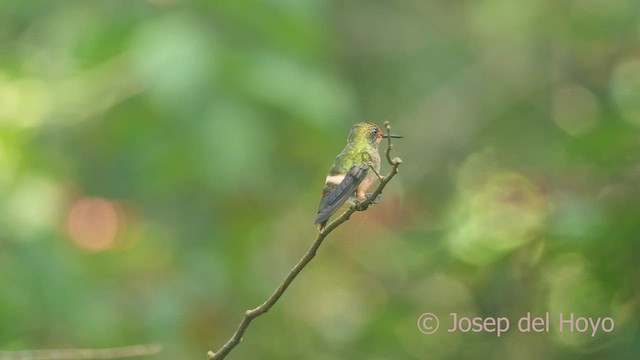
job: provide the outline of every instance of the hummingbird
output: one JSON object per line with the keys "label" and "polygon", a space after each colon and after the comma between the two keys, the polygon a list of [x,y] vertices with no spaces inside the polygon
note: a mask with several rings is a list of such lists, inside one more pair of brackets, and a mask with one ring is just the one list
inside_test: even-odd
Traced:
{"label": "hummingbird", "polygon": [[378,148],[382,138],[403,138],[399,135],[385,134],[379,126],[372,122],[360,122],[353,125],[348,136],[346,146],[334,161],[326,178],[321,200],[314,223],[318,225],[319,232],[323,231],[330,217],[348,200],[355,203],[367,200],[367,191],[379,175],[381,159]]}

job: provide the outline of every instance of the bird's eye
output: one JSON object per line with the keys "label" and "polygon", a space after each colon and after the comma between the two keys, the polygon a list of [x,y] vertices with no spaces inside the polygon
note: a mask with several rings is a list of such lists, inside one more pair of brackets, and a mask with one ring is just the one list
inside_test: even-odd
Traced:
{"label": "bird's eye", "polygon": [[376,135],[378,134],[378,128],[374,128],[372,131],[373,134]]}

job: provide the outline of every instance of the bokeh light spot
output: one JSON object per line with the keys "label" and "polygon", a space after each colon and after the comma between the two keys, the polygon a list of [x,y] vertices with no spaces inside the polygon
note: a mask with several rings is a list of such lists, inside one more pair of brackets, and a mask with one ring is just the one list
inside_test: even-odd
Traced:
{"label": "bokeh light spot", "polygon": [[[555,316],[564,315],[563,319],[567,319],[572,313],[578,316],[595,318],[613,315],[615,306],[612,301],[612,294],[606,291],[606,287],[591,272],[592,265],[579,253],[566,253],[555,257],[546,267],[544,276],[548,287],[547,304],[549,312]],[[592,336],[591,332],[570,331],[565,329],[561,332],[557,326],[554,330],[554,340],[566,346],[578,348],[583,352],[590,352],[609,341],[610,337],[601,332],[598,336]]]}
{"label": "bokeh light spot", "polygon": [[[511,171],[496,169],[495,173],[488,174],[484,173],[485,169],[477,164],[479,160],[472,156],[472,161],[466,163],[459,173],[467,177],[473,177],[473,169],[480,168],[483,175],[472,181],[458,181],[461,186],[460,196],[453,214],[453,229],[446,238],[452,255],[467,263],[481,265],[489,263],[496,260],[510,251],[531,241],[545,224],[549,210],[548,199],[534,183],[521,174]],[[471,185],[466,188],[465,183]]]}
{"label": "bokeh light spot", "polygon": [[563,87],[556,91],[553,97],[552,110],[552,116],[553,120],[560,129],[571,135],[576,136],[582,135],[592,129],[599,119],[600,108],[596,97],[588,90],[578,86],[571,85]]}
{"label": "bokeh light spot", "polygon": [[4,221],[3,234],[11,234],[10,238],[17,240],[35,240],[55,227],[58,221],[63,199],[60,187],[56,182],[46,178],[31,175],[22,177],[20,182],[13,186],[8,187],[9,191],[5,194],[0,192],[4,199],[0,204],[0,212]]}
{"label": "bokeh light spot", "polygon": [[44,81],[34,78],[26,78],[8,81],[0,73],[0,122],[5,122],[25,128],[33,127],[41,124],[46,118],[51,110],[52,95],[49,87]]}
{"label": "bokeh light spot", "polygon": [[614,102],[622,116],[624,120],[634,125],[640,126],[640,60],[629,60],[618,65],[613,72],[612,78],[611,89]]}
{"label": "bokeh light spot", "polygon": [[121,214],[120,206],[114,202],[99,198],[83,198],[76,201],[72,206],[69,212],[67,220],[67,229],[71,238],[76,245],[86,250],[98,252],[112,248],[117,242],[119,233],[124,224],[124,218]]}

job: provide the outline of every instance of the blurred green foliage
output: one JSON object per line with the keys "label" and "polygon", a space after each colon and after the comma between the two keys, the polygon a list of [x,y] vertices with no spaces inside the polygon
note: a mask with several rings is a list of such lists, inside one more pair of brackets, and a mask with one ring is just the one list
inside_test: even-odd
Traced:
{"label": "blurred green foliage", "polygon": [[[317,257],[269,314],[256,320],[230,359],[635,359],[640,349],[638,302],[640,277],[640,2],[632,0],[334,1],[175,1],[6,1],[0,6],[0,350],[106,347],[152,342],[163,343],[162,359],[204,358],[207,350],[215,350],[232,334],[244,311],[263,302],[316,236],[313,219],[326,171],[344,143],[352,122],[391,120],[395,132],[407,136],[394,147],[405,163],[377,206],[355,216],[328,239]],[[449,313],[517,318],[529,312],[540,316],[549,311],[553,320],[562,313],[615,319],[612,333],[560,333],[555,322],[547,334],[447,333]],[[415,323],[424,311],[440,315],[442,328],[435,335],[422,335]]]}

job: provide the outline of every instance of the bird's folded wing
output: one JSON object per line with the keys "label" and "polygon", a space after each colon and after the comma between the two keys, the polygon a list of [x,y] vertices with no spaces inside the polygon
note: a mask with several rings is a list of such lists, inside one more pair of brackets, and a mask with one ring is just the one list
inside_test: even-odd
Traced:
{"label": "bird's folded wing", "polygon": [[369,168],[366,166],[359,166],[353,165],[339,185],[324,198],[320,204],[317,215],[313,222],[316,224],[320,224],[325,222],[346,202],[349,197],[353,195],[359,185],[366,176]]}

